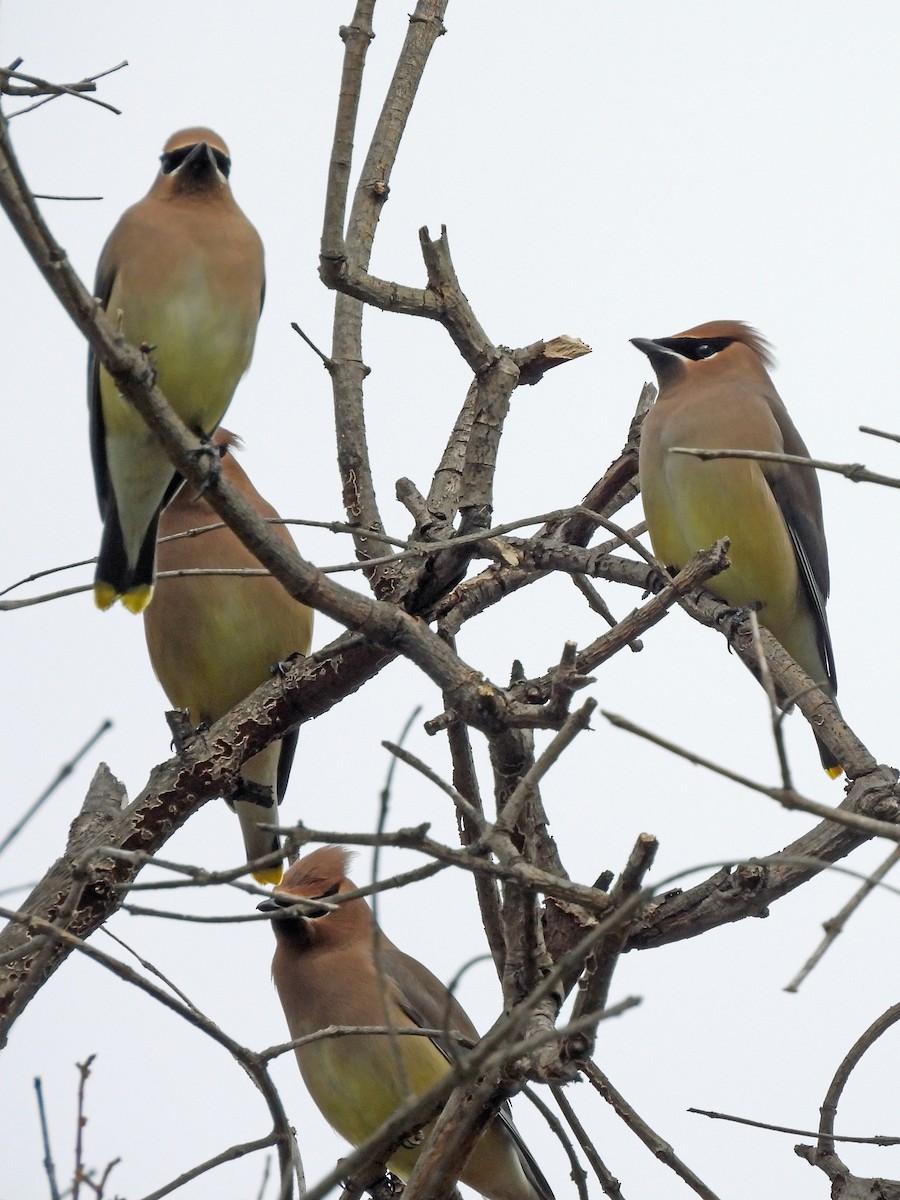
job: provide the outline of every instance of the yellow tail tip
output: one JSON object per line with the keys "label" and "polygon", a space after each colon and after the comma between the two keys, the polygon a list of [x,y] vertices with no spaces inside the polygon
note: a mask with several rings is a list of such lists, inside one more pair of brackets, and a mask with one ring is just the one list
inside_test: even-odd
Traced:
{"label": "yellow tail tip", "polygon": [[261,885],[276,885],[281,882],[283,874],[283,869],[281,865],[277,865],[263,870],[252,872],[253,878]]}
{"label": "yellow tail tip", "polygon": [[105,611],[109,609],[116,601],[118,594],[113,586],[105,582],[99,581],[94,584],[93,592],[95,603],[98,609]]}
{"label": "yellow tail tip", "polygon": [[839,765],[825,768],[827,774],[830,779],[838,779],[843,773],[843,767]]}
{"label": "yellow tail tip", "polygon": [[152,584],[145,584],[128,590],[122,597],[122,605],[135,615],[139,614],[150,604],[153,594],[154,588]]}

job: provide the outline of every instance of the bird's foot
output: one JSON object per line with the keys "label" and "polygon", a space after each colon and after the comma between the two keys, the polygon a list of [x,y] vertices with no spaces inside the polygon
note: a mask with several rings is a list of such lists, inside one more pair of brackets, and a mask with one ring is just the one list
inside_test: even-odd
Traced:
{"label": "bird's foot", "polygon": [[373,1200],[391,1200],[395,1197],[402,1195],[404,1188],[403,1182],[395,1175],[386,1171],[383,1176],[367,1189]]}
{"label": "bird's foot", "polygon": [[375,1200],[391,1200],[395,1197],[402,1194],[404,1185],[401,1180],[390,1172],[378,1167],[373,1170],[371,1166],[354,1176],[342,1180],[342,1187],[346,1190],[354,1192],[367,1192]]}
{"label": "bird's foot", "polygon": [[644,586],[644,597],[651,595],[656,595],[664,589],[671,581],[671,576],[677,575],[677,569],[673,567],[669,568],[664,572],[654,567],[649,567]]}
{"label": "bird's foot", "polygon": [[293,653],[283,660],[276,661],[269,667],[269,673],[272,678],[284,679],[290,666],[298,657],[305,658],[299,651]]}
{"label": "bird's foot", "polygon": [[154,343],[142,342],[139,347],[140,352],[145,360],[145,369],[144,382],[150,387],[155,387],[158,382],[158,370],[153,355],[157,347]]}
{"label": "bird's foot", "polygon": [[221,464],[222,452],[221,448],[213,443],[210,436],[204,430],[193,430],[201,444],[196,450],[192,451],[191,456],[199,469],[203,472],[204,479],[200,489],[201,495],[217,483],[221,473]]}
{"label": "bird's foot", "polygon": [[173,750],[179,754],[187,750],[199,740],[205,745],[205,735],[209,728],[208,723],[202,723],[195,728],[192,724],[188,710],[177,709],[166,712],[166,720],[172,735],[171,745]]}
{"label": "bird's foot", "polygon": [[761,605],[755,602],[745,606],[730,606],[723,610],[722,614],[717,618],[717,624],[723,627],[730,653],[732,650],[732,643],[744,622],[748,620],[751,614],[759,611]]}

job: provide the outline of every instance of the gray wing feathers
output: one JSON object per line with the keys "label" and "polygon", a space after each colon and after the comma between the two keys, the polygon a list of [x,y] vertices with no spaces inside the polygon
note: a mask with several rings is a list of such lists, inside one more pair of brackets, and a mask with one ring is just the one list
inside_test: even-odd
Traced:
{"label": "gray wing feathers", "polygon": [[[763,463],[763,470],[783,516],[794,548],[802,582],[817,625],[819,649],[832,691],[836,693],[837,683],[832,647],[825,609],[830,587],[830,576],[819,485],[815,469],[777,463]],[[767,399],[781,433],[785,453],[809,458],[809,452],[778,396],[770,395]]]}
{"label": "gray wing feathers", "polygon": [[[405,1014],[420,1028],[448,1029],[462,1035],[473,1043],[478,1041],[479,1034],[461,1006],[447,989],[426,967],[385,940],[381,950],[384,969],[397,986],[397,1000]],[[507,1132],[517,1152],[523,1172],[540,1200],[555,1200],[552,1191],[521,1135],[513,1123],[508,1103],[503,1103],[496,1116]],[[452,1039],[431,1038],[432,1042],[451,1063],[459,1051],[460,1043]]]}

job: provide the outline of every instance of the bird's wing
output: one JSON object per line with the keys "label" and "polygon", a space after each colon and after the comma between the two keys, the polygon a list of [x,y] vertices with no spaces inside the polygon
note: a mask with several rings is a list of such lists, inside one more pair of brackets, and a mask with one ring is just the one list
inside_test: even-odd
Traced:
{"label": "bird's wing", "polygon": [[[384,967],[397,989],[396,999],[405,1014],[420,1028],[447,1028],[474,1042],[480,1037],[465,1011],[452,994],[425,966],[385,940],[382,950]],[[554,1200],[553,1192],[513,1121],[509,1104],[505,1101],[496,1114],[514,1145],[523,1171],[540,1200]],[[459,1054],[460,1042],[433,1037],[432,1042],[451,1063]]]}
{"label": "bird's wing", "polygon": [[281,749],[278,762],[277,775],[277,801],[280,806],[285,794],[295,754],[299,733],[299,728],[285,735],[281,740]]}
{"label": "bird's wing", "polygon": [[[385,971],[396,989],[395,997],[404,1014],[419,1028],[445,1029],[460,1034],[474,1044],[479,1038],[478,1032],[459,1003],[441,982],[425,966],[384,939],[379,954]],[[449,1062],[455,1060],[459,1052],[459,1042],[452,1039],[433,1038],[434,1043]]]}
{"label": "bird's wing", "polygon": [[[100,392],[100,364],[91,346],[88,356],[88,392],[90,443],[97,495],[101,516],[105,519],[110,490],[110,482],[105,443],[105,431]],[[99,263],[93,294],[106,310],[116,276],[116,268],[108,259],[105,249]]]}
{"label": "bird's wing", "polygon": [[[837,683],[833,652],[825,609],[830,587],[830,575],[819,488],[814,469],[779,463],[763,463],[763,470],[786,524],[795,553],[802,582],[816,621],[820,651],[832,691],[836,693]],[[808,450],[781,403],[775,404],[770,401],[773,413],[781,431],[785,453],[809,458]]]}
{"label": "bird's wing", "polygon": [[554,1195],[547,1181],[519,1131],[513,1122],[509,1106],[507,1102],[502,1106],[497,1115],[510,1137],[518,1154],[523,1171],[537,1194],[543,1200],[555,1200]]}

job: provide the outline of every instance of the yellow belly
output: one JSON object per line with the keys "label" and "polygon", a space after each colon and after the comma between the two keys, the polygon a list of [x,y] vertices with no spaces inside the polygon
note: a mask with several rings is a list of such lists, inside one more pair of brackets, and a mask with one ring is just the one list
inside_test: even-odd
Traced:
{"label": "yellow belly", "polygon": [[[280,597],[277,605],[265,602],[281,586],[272,579],[205,576],[158,580],[155,602],[158,620],[147,632],[152,665],[172,705],[189,711],[193,723],[216,721],[268,678],[272,666],[296,652],[308,653],[312,620],[309,609]],[[179,637],[173,640],[167,632],[177,624]]]}
{"label": "yellow belly", "polygon": [[[331,1038],[299,1048],[296,1053],[304,1081],[314,1101],[332,1127],[354,1146],[362,1145],[412,1095],[423,1094],[446,1074],[449,1068],[445,1058],[427,1038],[405,1036],[395,1040],[405,1066],[409,1092],[403,1085],[388,1038],[384,1035]],[[391,1171],[406,1180],[411,1172],[419,1153],[418,1145],[398,1148],[388,1165]]]}
{"label": "yellow belly", "polygon": [[696,551],[706,548],[719,538],[729,537],[731,568],[707,581],[707,589],[734,607],[759,605],[759,619],[814,679],[824,680],[824,669],[818,648],[816,624],[802,586],[793,545],[780,509],[758,464],[740,460],[701,462],[688,456],[668,454],[662,470],[642,484],[645,512],[655,555],[666,565],[680,569]]}
{"label": "yellow belly", "polygon": [[[147,345],[158,375],[159,385],[175,411],[193,431],[209,433],[220,423],[240,378],[249,363],[255,334],[255,322],[214,296],[202,278],[184,281],[163,303],[158,297],[139,295],[130,299],[127,310],[122,309],[121,288],[114,288],[107,310],[112,320],[120,325],[126,338],[136,346]],[[125,544],[132,562],[136,557],[148,525],[175,473],[169,459],[134,407],[120,395],[111,377],[101,368],[99,381],[109,475],[117,502]]]}

